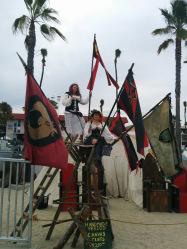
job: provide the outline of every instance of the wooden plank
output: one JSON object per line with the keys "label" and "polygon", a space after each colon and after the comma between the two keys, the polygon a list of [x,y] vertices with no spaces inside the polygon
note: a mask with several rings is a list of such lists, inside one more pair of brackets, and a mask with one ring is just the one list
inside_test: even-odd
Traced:
{"label": "wooden plank", "polygon": [[[74,222],[71,225],[62,238],[61,237],[58,243],[53,249],[62,249],[68,241],[75,230],[76,228],[79,229],[80,233],[84,236],[86,236],[85,233],[85,229],[82,224],[87,218],[90,214],[91,211],[90,211],[89,207],[86,206],[82,208],[78,215],[75,215],[74,211],[70,208],[68,210]],[[77,231],[77,235],[78,237],[78,233]],[[78,239],[77,237],[76,240]],[[75,240],[74,243],[76,242]]]}

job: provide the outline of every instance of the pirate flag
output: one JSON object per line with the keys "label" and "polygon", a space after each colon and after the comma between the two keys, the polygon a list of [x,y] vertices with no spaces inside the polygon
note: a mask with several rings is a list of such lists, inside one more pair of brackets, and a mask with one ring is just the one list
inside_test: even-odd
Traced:
{"label": "pirate flag", "polygon": [[65,169],[67,166],[68,153],[65,146],[61,133],[60,126],[57,113],[53,106],[50,102],[46,97],[32,75],[29,72],[27,75],[27,83],[25,105],[25,125],[24,148],[24,155],[27,160],[31,161],[31,164],[36,165],[40,165],[53,167],[61,169]]}
{"label": "pirate flag", "polygon": [[95,64],[91,73],[91,77],[88,84],[87,89],[91,91],[93,90],[94,83],[96,78],[96,76],[98,69],[99,63],[101,64],[105,71],[109,87],[112,83],[118,90],[119,86],[117,83],[107,70],[103,61],[100,55],[99,50],[98,48],[96,39],[94,37],[93,48],[93,58],[95,58],[96,59]]}
{"label": "pirate flag", "polygon": [[[132,171],[136,169],[138,165],[138,157],[135,150],[134,146],[129,135],[128,134],[124,134],[121,139],[123,143],[126,153],[129,164],[129,166],[131,170]],[[116,117],[112,120],[112,122],[110,126],[110,131],[116,135],[116,136],[121,137],[122,133],[126,130],[121,118],[120,114],[118,113]]]}
{"label": "pirate flag", "polygon": [[130,70],[122,87],[123,88],[118,101],[118,108],[124,110],[134,125],[135,129],[136,136],[137,150],[138,152],[144,156],[144,148],[148,146],[148,142],[143,123],[142,115],[138,97],[136,86],[133,76],[133,74],[132,70]]}
{"label": "pirate flag", "polygon": [[153,110],[144,120],[144,124],[150,143],[154,149],[154,152],[156,156],[158,162],[160,166],[164,173],[164,175],[169,177],[175,174],[176,172],[175,166],[179,164],[179,156],[177,152],[177,147],[175,143],[175,139],[172,121],[172,116],[170,102],[171,101],[169,96],[167,96],[160,104],[156,106]]}

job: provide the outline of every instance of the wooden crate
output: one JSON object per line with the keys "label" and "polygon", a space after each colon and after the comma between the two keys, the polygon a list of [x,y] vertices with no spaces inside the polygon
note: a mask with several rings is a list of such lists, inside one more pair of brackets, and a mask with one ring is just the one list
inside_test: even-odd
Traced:
{"label": "wooden crate", "polygon": [[167,212],[171,211],[170,204],[170,195],[168,190],[150,190],[147,194],[147,210],[150,212]]}

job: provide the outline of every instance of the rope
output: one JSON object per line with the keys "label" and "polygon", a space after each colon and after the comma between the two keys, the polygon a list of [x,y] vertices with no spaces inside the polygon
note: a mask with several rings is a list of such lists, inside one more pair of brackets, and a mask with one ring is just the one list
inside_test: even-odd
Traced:
{"label": "rope", "polygon": [[[116,219],[112,218],[108,219],[110,218],[106,218],[103,220],[110,220],[116,222],[127,224],[137,225],[150,226],[165,226],[182,225],[187,225],[187,222],[183,222],[171,223],[149,223],[137,222],[121,220]],[[46,222],[53,222],[53,220],[49,219],[41,219],[37,217],[33,217],[33,221],[41,222],[45,221]],[[56,223],[61,223],[65,221],[72,221],[72,219],[68,219],[66,220],[57,220]],[[94,217],[99,218],[99,216],[95,215],[93,215]]]}
{"label": "rope", "polygon": [[[112,220],[110,221],[118,222],[126,224],[139,225],[152,226],[156,226],[165,225],[163,226],[169,225],[167,226],[174,225],[187,225],[187,222],[171,223],[146,223],[138,222],[128,221],[120,220],[112,218],[109,219],[105,218],[105,220]],[[99,218],[98,216],[94,215],[95,217]]]}

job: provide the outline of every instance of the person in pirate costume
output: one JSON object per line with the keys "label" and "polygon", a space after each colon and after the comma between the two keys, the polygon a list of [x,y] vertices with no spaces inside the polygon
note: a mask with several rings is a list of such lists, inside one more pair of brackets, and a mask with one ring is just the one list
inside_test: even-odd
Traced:
{"label": "person in pirate costume", "polygon": [[[84,141],[83,139],[85,145],[95,145],[95,161],[98,172],[98,188],[101,190],[105,189],[104,188],[104,181],[103,183],[104,175],[104,168],[102,164],[103,148],[108,144],[112,143],[116,138],[109,130],[107,126],[106,125],[101,135],[101,132],[104,126],[104,122],[102,122],[102,116],[101,112],[97,110],[93,110],[91,114],[91,118],[90,119],[86,124],[84,130],[83,137]],[[88,149],[86,155],[87,159],[88,158],[90,151],[90,149]]]}
{"label": "person in pirate costume", "polygon": [[89,99],[90,98],[83,99],[81,94],[79,88],[78,84],[74,83],[69,87],[69,91],[65,93],[64,100],[63,98],[62,103],[65,107],[65,123],[66,129],[68,133],[71,137],[74,142],[79,136],[80,140],[83,134],[84,126],[85,126],[85,122],[82,114],[79,110],[79,104],[80,104],[84,105],[88,103]]}

